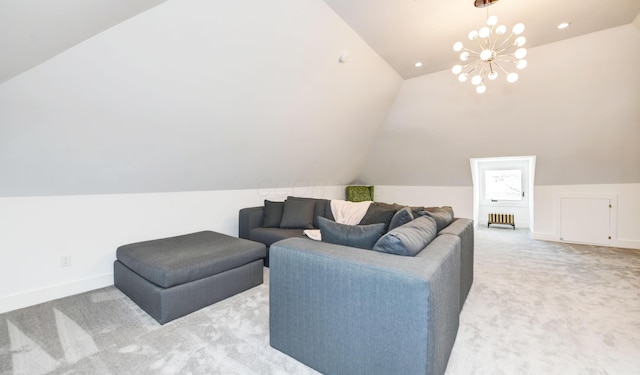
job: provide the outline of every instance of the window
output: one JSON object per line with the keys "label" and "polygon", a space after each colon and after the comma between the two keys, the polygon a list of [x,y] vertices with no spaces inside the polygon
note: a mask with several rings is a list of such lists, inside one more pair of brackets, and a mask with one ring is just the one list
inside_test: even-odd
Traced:
{"label": "window", "polygon": [[485,170],[484,183],[484,199],[494,201],[521,201],[524,197],[522,181],[522,169],[511,169],[509,170]]}

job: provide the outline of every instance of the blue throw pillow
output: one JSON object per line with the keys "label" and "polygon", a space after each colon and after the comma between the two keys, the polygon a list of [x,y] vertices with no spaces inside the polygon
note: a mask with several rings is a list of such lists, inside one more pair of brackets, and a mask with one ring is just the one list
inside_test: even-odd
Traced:
{"label": "blue throw pillow", "polygon": [[407,256],[415,256],[427,246],[436,236],[437,232],[437,228],[435,220],[427,216],[422,216],[390,231],[379,239],[373,247],[373,250],[393,254]]}
{"label": "blue throw pillow", "polygon": [[403,207],[405,208],[400,209],[395,213],[390,222],[388,229],[390,231],[407,223],[413,220],[414,218],[411,208],[407,207]]}
{"label": "blue throw pillow", "polygon": [[385,224],[385,231],[388,230],[389,225],[396,211],[395,209],[389,209],[378,206],[372,203],[367,210],[365,214],[359,223],[359,225],[365,225],[381,223]]}
{"label": "blue throw pillow", "polygon": [[373,246],[383,234],[385,230],[385,224],[382,223],[366,225],[347,225],[338,223],[322,217],[317,217],[320,229],[322,241],[335,244],[354,247],[371,250]]}
{"label": "blue throw pillow", "polygon": [[442,229],[449,225],[453,220],[453,216],[447,209],[443,208],[435,208],[423,211],[418,214],[424,216],[428,216],[434,219],[436,223],[438,233]]}

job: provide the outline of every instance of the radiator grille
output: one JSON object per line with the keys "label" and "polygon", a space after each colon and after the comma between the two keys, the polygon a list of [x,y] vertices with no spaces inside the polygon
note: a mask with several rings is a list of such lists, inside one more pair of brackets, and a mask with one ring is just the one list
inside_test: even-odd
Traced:
{"label": "radiator grille", "polygon": [[513,214],[493,213],[489,213],[488,216],[488,227],[492,224],[494,224],[511,225],[515,231],[515,223],[514,216]]}

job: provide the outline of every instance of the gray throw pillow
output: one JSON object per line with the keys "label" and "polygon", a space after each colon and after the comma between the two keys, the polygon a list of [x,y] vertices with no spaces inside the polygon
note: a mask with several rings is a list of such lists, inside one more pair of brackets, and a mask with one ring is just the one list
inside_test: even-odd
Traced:
{"label": "gray throw pillow", "polygon": [[314,228],[319,228],[317,221],[317,216],[325,217],[333,220],[333,216],[331,210],[330,200],[326,199],[302,197],[288,196],[286,200],[303,200],[312,201],[315,203],[314,214],[314,220],[313,222]]}
{"label": "gray throw pillow", "polygon": [[279,228],[281,223],[282,216],[283,214],[284,202],[276,202],[265,200],[264,203],[263,227],[268,228]]}
{"label": "gray throw pillow", "polygon": [[[382,202],[375,202],[372,204],[386,209],[390,209],[399,210],[407,206],[395,203],[391,204]],[[421,206],[409,206],[410,209],[414,218],[419,216],[417,213],[425,210],[425,207]]]}
{"label": "gray throw pillow", "polygon": [[396,212],[392,218],[388,228],[389,232],[390,231],[409,222],[415,218],[410,207],[404,207]]}
{"label": "gray throw pillow", "polygon": [[383,234],[386,226],[382,223],[366,225],[347,225],[338,223],[322,217],[318,217],[322,241],[325,242],[364,249],[371,250],[373,246]]}
{"label": "gray throw pillow", "polygon": [[365,214],[359,223],[359,225],[365,225],[381,223],[385,224],[385,231],[386,231],[396,211],[395,209],[385,208],[372,204],[368,208]]}
{"label": "gray throw pillow", "polygon": [[438,232],[442,229],[449,225],[453,220],[453,218],[449,211],[445,208],[431,208],[433,209],[423,211],[418,214],[424,216],[428,216],[434,219],[437,225],[437,230]]}
{"label": "gray throw pillow", "polygon": [[287,199],[284,203],[282,219],[280,224],[280,228],[291,229],[313,229],[313,224],[315,204],[315,200],[299,199]]}
{"label": "gray throw pillow", "polygon": [[434,219],[427,216],[422,216],[390,231],[379,239],[373,247],[373,250],[393,254],[407,256],[415,256],[427,246],[435,237],[437,233],[437,227]]}

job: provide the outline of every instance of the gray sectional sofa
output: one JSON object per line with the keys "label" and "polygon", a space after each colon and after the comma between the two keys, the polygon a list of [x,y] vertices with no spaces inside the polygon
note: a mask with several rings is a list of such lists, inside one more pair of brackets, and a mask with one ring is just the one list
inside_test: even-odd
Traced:
{"label": "gray sectional sofa", "polygon": [[[270,285],[270,344],[276,349],[325,374],[444,374],[456,338],[460,313],[473,281],[474,233],[472,220],[460,218],[444,221],[437,215],[417,219],[393,229],[384,235],[415,245],[416,233],[418,242],[428,237],[413,257],[388,253],[377,241],[378,251],[313,240],[304,237],[303,228],[266,228],[262,226],[264,220],[271,220],[262,207],[253,207],[240,212],[240,237],[262,242],[269,247]],[[327,202],[317,203],[312,226],[324,223],[319,217],[327,217]],[[406,237],[401,232],[412,225],[419,229]],[[402,206],[377,203],[376,205],[399,211]],[[425,208],[411,207],[415,214]],[[425,224],[429,229],[420,231]]]}
{"label": "gray sectional sofa", "polygon": [[[290,220],[283,225],[281,219],[284,208],[284,202],[275,202],[265,201],[265,205],[256,207],[244,208],[239,211],[239,237],[245,239],[251,240],[265,244],[267,248],[267,255],[264,260],[265,266],[269,267],[269,248],[273,243],[287,238],[298,237],[305,238],[304,230],[318,228],[318,217],[323,217],[333,220],[330,204],[330,200],[310,198],[288,197],[287,201],[303,202],[303,203],[290,205],[293,209],[305,210],[305,202],[312,202],[313,208],[313,216],[309,219],[308,214],[307,217],[292,216],[294,220]],[[281,213],[279,218],[274,218],[269,210]]]}

